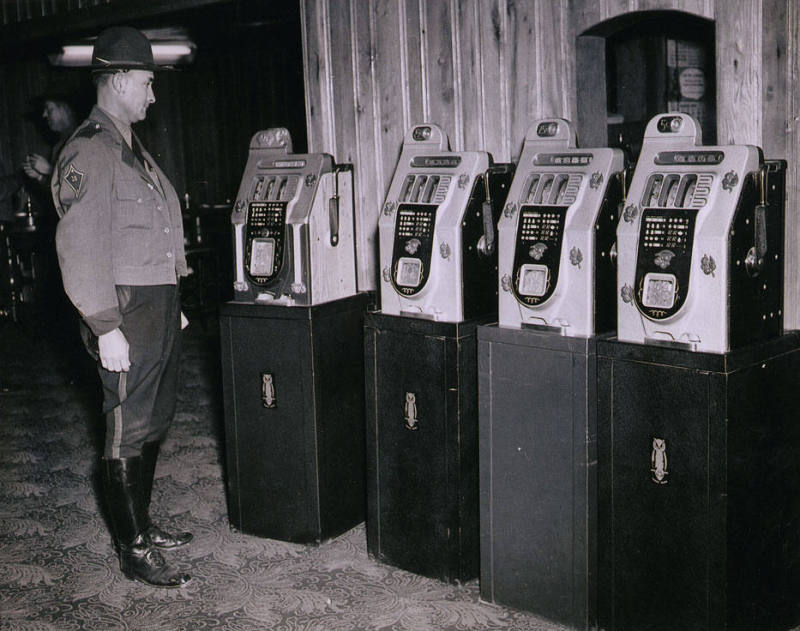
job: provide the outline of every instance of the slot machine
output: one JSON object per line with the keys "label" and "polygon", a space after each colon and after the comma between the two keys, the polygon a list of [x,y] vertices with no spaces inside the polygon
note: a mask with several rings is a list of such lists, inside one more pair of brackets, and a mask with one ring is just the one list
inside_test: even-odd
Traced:
{"label": "slot machine", "polygon": [[597,514],[596,479],[596,338],[616,329],[616,268],[614,259],[617,221],[624,194],[625,164],[622,150],[609,148],[578,148],[576,128],[566,119],[552,118],[535,121],[528,129],[499,226],[499,323],[480,326],[478,332],[481,596],[484,600],[529,611],[576,629],[596,629],[596,547],[592,529]]}
{"label": "slot machine", "polygon": [[666,345],[702,352],[723,353],[734,348],[782,335],[783,314],[783,225],[786,163],[779,161],[765,161],[759,148],[747,145],[703,146],[698,122],[687,114],[662,114],[647,124],[641,152],[617,233],[618,255],[618,340],[628,342]]}
{"label": "slot machine", "polygon": [[535,122],[527,131],[520,159],[498,227],[501,247],[499,253],[499,325],[511,327],[530,326],[572,336],[587,336],[615,329],[616,317],[614,244],[618,208],[623,198],[624,158],[621,150],[609,148],[578,149],[576,130],[568,120],[548,119]]}
{"label": "slot machine", "polygon": [[252,138],[232,218],[235,261],[234,300],[220,306],[220,329],[226,444],[228,514],[231,527],[250,534],[287,541],[318,542],[341,533],[364,520],[364,399],[363,318],[369,302],[369,294],[357,292],[354,247],[353,208],[353,174],[351,165],[337,164],[329,154],[293,154],[290,133],[282,127],[257,132]]}
{"label": "slot machine", "polygon": [[786,162],[765,160],[759,147],[746,145],[703,146],[698,121],[683,113],[664,113],[649,120],[617,233],[618,259],[618,336],[597,341],[598,593],[600,627],[619,631],[643,629],[789,629],[800,620],[796,595],[800,579],[797,537],[787,543],[786,533],[799,531],[800,504],[775,509],[800,492],[800,472],[795,455],[798,442],[796,373],[800,370],[800,335],[783,331],[784,205]]}
{"label": "slot machine", "polygon": [[235,264],[234,296],[236,301],[280,305],[313,305],[356,294],[356,279],[353,205],[353,170],[350,164],[337,164],[330,154],[293,154],[291,138],[286,128],[272,128],[255,133],[250,143],[248,158],[232,215]]}
{"label": "slot machine", "polygon": [[495,164],[487,151],[449,151],[447,135],[436,124],[416,125],[406,133],[397,166],[378,220],[381,276],[381,310],[365,315],[367,486],[367,551],[377,560],[423,575],[449,582],[470,580],[478,574],[477,393],[476,339],[478,323],[494,320],[497,308],[497,223],[513,174],[513,164]]}
{"label": "slot machine", "polygon": [[494,279],[497,258],[496,243],[496,225],[514,169],[510,164],[494,165],[488,152],[478,151],[450,152],[447,135],[436,124],[416,125],[406,133],[400,157],[378,222],[381,275],[381,311],[385,314],[416,316],[446,322],[457,322],[496,311],[496,289]]}

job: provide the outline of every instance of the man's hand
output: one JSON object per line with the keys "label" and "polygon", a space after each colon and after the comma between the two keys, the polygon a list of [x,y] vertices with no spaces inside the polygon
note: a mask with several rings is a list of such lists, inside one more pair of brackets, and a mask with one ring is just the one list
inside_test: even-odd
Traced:
{"label": "man's hand", "polygon": [[38,154],[29,154],[23,163],[22,167],[27,176],[38,181],[42,181],[52,173],[52,167],[47,159]]}
{"label": "man's hand", "polygon": [[105,334],[98,336],[98,346],[101,363],[104,369],[114,372],[126,372],[130,369],[129,352],[129,345],[123,333],[117,328]]}

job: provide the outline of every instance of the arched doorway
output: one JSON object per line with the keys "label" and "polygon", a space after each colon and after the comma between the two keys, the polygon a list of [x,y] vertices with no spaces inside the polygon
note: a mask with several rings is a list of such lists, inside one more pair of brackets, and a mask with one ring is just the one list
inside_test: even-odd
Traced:
{"label": "arched doorway", "polygon": [[704,144],[714,144],[716,140],[716,106],[715,25],[713,21],[679,11],[648,11],[631,13],[608,20],[585,31],[577,38],[577,99],[578,119],[584,145],[623,147],[633,161],[638,155],[645,126],[654,115],[669,111],[680,111],[694,116],[702,126]]}

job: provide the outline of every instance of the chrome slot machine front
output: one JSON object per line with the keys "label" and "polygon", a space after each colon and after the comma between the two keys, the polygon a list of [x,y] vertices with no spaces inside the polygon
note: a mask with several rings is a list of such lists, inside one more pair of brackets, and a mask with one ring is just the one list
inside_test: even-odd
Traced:
{"label": "chrome slot machine front", "polygon": [[256,132],[251,141],[249,154],[233,213],[235,272],[234,293],[236,301],[280,305],[314,305],[354,295],[356,291],[353,185],[353,165],[336,163],[329,154],[293,154],[289,131],[281,127]]}
{"label": "chrome slot machine front", "polygon": [[576,132],[572,124],[563,118],[536,121],[528,130],[514,180],[499,225],[500,246],[499,263],[499,325],[506,327],[534,327],[570,336],[587,336],[615,329],[615,291],[614,240],[619,207],[624,194],[624,158],[621,150],[606,148],[578,148]]}
{"label": "chrome slot machine front", "polygon": [[764,160],[760,148],[744,145],[711,147],[700,145],[700,125],[686,113],[656,116],[647,126],[642,149],[618,229],[619,265],[618,288],[618,338],[622,341],[673,346],[690,350],[722,353],[738,347],[780,336],[783,331],[783,230],[786,163]]}
{"label": "chrome slot machine front", "polygon": [[497,258],[496,241],[496,224],[515,168],[509,164],[494,164],[490,155],[483,151],[450,151],[447,135],[435,124],[416,125],[406,133],[401,153],[379,220],[381,283],[381,309],[384,314],[418,317],[447,322],[455,322],[496,312],[496,288],[493,284]]}

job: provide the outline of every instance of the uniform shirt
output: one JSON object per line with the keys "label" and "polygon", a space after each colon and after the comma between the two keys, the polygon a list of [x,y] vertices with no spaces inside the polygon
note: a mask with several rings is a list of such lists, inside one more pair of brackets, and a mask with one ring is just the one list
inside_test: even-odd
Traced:
{"label": "uniform shirt", "polygon": [[[122,321],[117,298],[116,285],[151,285],[176,284],[178,277],[186,275],[181,208],[176,192],[148,152],[141,149],[142,160],[137,159],[115,125],[101,109],[95,106],[87,119],[62,148],[51,182],[52,195],[60,218],[56,234],[56,247],[66,293],[94,334],[101,335],[118,327]],[[139,143],[134,134],[133,143]]]}

